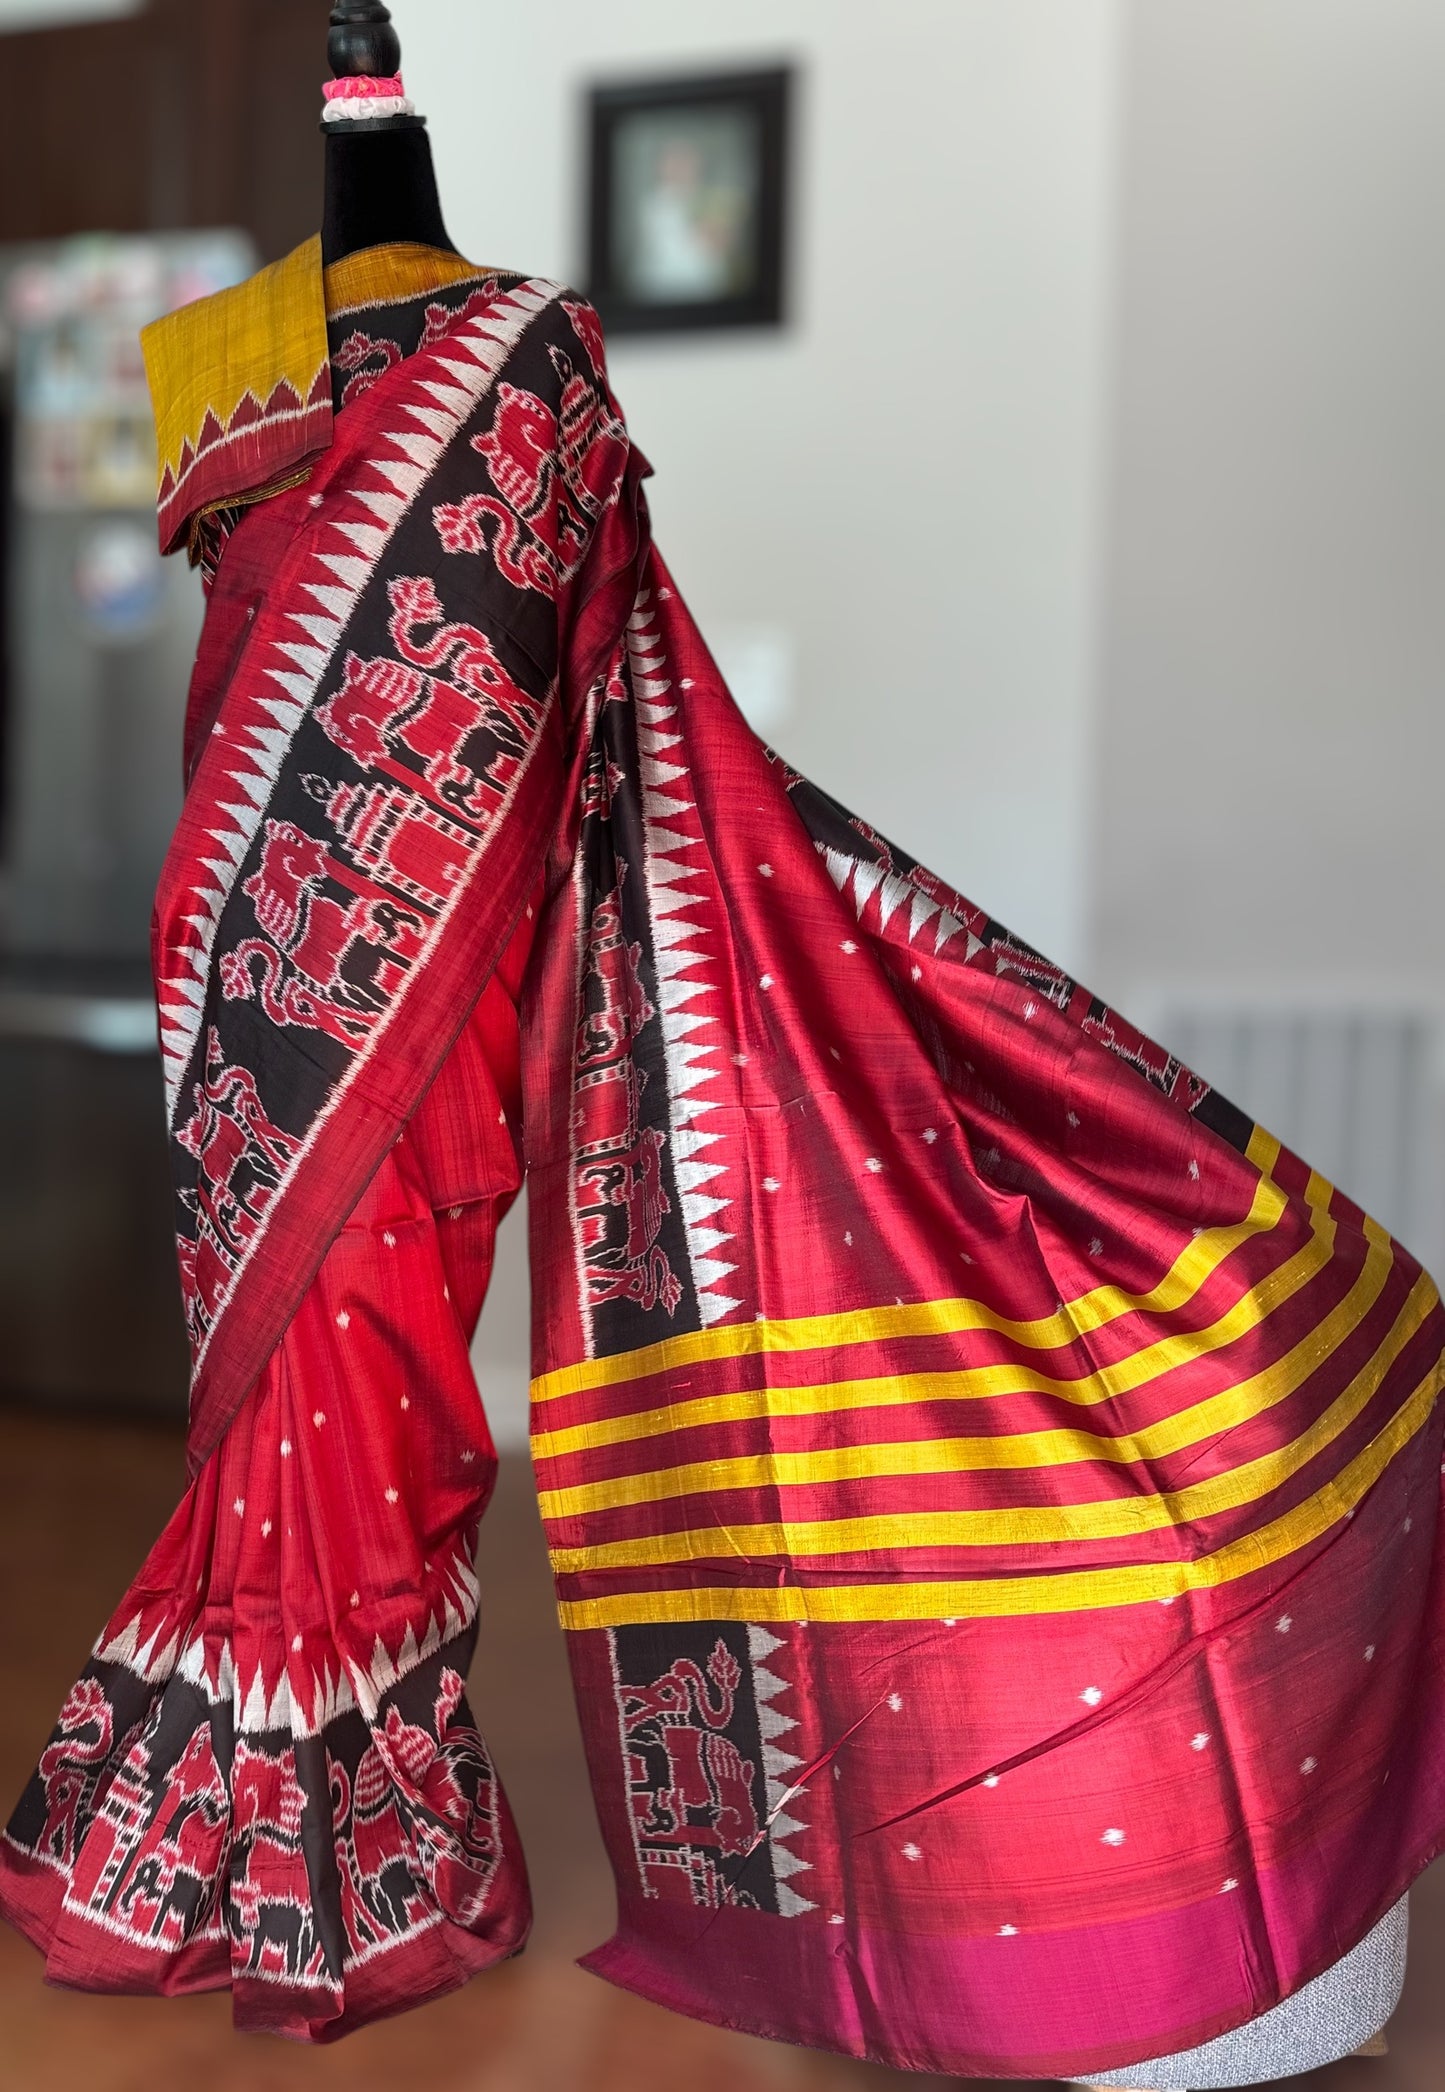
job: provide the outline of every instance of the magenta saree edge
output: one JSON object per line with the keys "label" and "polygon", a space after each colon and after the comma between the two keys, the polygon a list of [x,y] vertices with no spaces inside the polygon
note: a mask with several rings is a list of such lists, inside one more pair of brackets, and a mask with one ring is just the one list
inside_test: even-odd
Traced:
{"label": "magenta saree edge", "polygon": [[[809,1927],[771,1914],[726,1907],[711,1913],[701,1936],[683,1940],[663,1909],[633,1897],[621,1902],[614,1937],[577,1960],[584,1971],[659,2006],[741,2034],[839,2054],[893,2069],[983,2078],[1082,2078],[1201,2046],[1256,2020],[1328,1970],[1372,1931],[1445,1848],[1445,1826],[1422,1843],[1346,1938],[1319,1939],[1289,1978],[1183,2029],[1167,2017],[1172,2003],[1197,1981],[1200,1964],[1216,1954],[1222,1965],[1237,1961],[1238,1928],[1227,1921],[1230,1898],[1218,1896],[1149,1918],[1013,1937],[894,1935],[849,1922],[832,1951],[832,1984],[820,1993],[817,1955],[807,1952]],[[1256,1897],[1277,1922],[1297,1899],[1301,1880],[1323,1863],[1319,1848],[1256,1877]],[[716,1984],[696,1974],[697,1949],[711,1934],[716,1958],[726,1961],[735,2010],[718,2010]],[[1059,1970],[1082,1951],[1097,1963],[1097,1980],[1075,1981],[1067,1994],[1079,2024],[1072,2031],[1063,2024]],[[1099,2039],[1103,2025],[1117,2023],[1126,1998],[1137,2028],[1125,2038]],[[898,2041],[884,2030],[913,2022],[913,2038]],[[960,2046],[959,2032],[970,2019],[969,2040]]]}

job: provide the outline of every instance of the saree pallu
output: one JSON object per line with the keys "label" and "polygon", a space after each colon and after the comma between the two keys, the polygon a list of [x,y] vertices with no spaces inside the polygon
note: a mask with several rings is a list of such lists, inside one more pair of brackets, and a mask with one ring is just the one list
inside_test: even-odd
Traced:
{"label": "saree pallu", "polygon": [[692,2016],[914,2069],[969,2075],[1082,2076],[1203,2044],[1296,1993],[1365,1937],[1439,1848],[1445,1818],[1439,1297],[1413,1259],[1355,1205],[1097,999],[795,773],[745,727],[648,536],[640,461],[609,392],[591,310],[550,284],[493,278],[347,407],[310,477],[240,520],[221,558],[190,715],[193,779],[158,901],[156,956],[194,1376],[191,1493],[78,1685],[3,1846],[3,1900],[64,1980],[120,1989],[234,1984],[239,2022],[320,2040],[449,1987],[525,1938],[526,1880],[501,1788],[462,1693],[476,1625],[470,1548],[495,1461],[464,1361],[499,1215],[527,1171],[534,1284],[533,1452],[599,1814],[618,1883],[619,1929],[586,1966]]}

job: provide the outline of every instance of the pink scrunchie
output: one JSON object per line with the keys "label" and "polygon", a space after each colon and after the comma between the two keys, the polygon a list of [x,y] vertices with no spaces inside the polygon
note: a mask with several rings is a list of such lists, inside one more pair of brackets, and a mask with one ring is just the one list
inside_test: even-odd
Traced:
{"label": "pink scrunchie", "polygon": [[358,75],[333,79],[324,83],[323,90],[324,98],[328,101],[359,99],[405,99],[405,91],[402,76],[380,77]]}

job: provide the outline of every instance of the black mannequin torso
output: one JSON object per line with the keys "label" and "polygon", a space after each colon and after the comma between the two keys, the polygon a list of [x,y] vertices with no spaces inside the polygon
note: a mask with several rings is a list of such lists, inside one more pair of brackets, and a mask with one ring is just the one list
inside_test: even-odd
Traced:
{"label": "black mannequin torso", "polygon": [[322,242],[324,262],[329,265],[368,247],[404,240],[456,252],[443,221],[429,140],[423,128],[367,127],[365,131],[340,132],[328,125]]}
{"label": "black mannequin torso", "polygon": [[[396,116],[375,120],[326,124],[326,168],[322,242],[324,262],[329,265],[368,247],[394,242],[411,242],[456,252],[443,221],[430,144],[422,118]],[[338,0],[331,13],[330,61],[336,77],[390,77],[400,69],[400,45],[387,8],[380,0]]]}

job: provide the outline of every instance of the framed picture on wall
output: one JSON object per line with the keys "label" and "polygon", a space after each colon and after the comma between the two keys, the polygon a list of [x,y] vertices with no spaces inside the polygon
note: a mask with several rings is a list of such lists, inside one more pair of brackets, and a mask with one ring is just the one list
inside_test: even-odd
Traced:
{"label": "framed picture on wall", "polygon": [[589,291],[610,333],[652,333],[779,325],[785,312],[784,272],[791,74],[779,69],[744,74],[708,75],[598,88],[592,92],[588,256]]}

